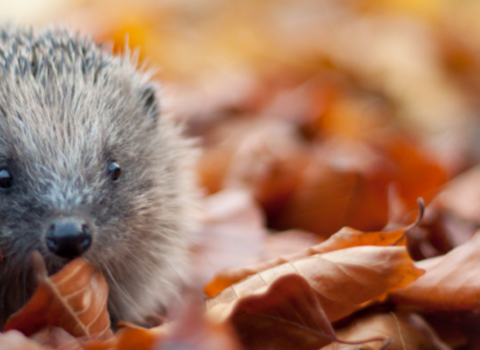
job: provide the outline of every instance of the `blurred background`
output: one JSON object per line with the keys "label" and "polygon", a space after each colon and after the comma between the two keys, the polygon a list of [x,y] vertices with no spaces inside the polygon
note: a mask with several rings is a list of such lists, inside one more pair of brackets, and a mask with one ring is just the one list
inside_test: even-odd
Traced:
{"label": "blurred background", "polygon": [[1,0],[0,19],[31,25],[62,21],[74,30],[91,34],[99,41],[111,42],[114,51],[121,52],[128,46],[139,49],[140,58],[156,69],[156,78],[162,82],[164,109],[187,123],[187,133],[197,138],[204,151],[197,168],[205,193],[210,194],[229,188],[247,190],[261,207],[268,227],[273,230],[298,228],[326,237],[346,225],[365,230],[378,230],[388,223],[410,223],[417,211],[416,198],[423,197],[429,204],[447,181],[477,164],[480,158],[480,2],[473,0],[456,1],[452,0],[107,0]]}

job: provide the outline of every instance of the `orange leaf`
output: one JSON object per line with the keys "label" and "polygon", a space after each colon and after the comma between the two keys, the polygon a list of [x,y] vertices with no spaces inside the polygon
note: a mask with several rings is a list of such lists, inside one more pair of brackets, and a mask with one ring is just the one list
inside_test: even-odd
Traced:
{"label": "orange leaf", "polygon": [[[344,226],[351,226],[363,230],[377,230],[385,226],[388,221],[388,186],[391,181],[391,176],[383,163],[371,161],[367,169],[360,168],[357,164],[364,155],[359,155],[337,165],[334,160],[325,161],[322,153],[322,157],[312,158],[289,201],[273,216],[269,217],[271,226],[280,230],[295,228],[303,229],[325,237],[329,236]],[[324,152],[331,150],[335,153],[336,144],[329,148],[320,148]]]}
{"label": "orange leaf", "polygon": [[107,350],[111,349],[120,350],[147,350],[154,349],[161,341],[168,327],[168,324],[164,324],[158,327],[148,329],[124,322],[121,329],[115,334],[115,339],[105,341],[95,340],[89,342],[85,348],[85,350]]}
{"label": "orange leaf", "polygon": [[418,305],[427,308],[434,308],[444,310],[480,310],[480,282],[478,278],[480,271],[480,231],[477,231],[475,235],[468,241],[464,244],[459,246],[443,256],[427,259],[416,263],[417,267],[425,269],[426,271],[425,275],[420,278],[405,289],[399,290],[392,293],[394,300],[406,304]]}
{"label": "orange leaf", "polygon": [[230,315],[230,319],[240,337],[241,341],[247,349],[295,349],[315,350],[327,344],[336,339],[334,330],[323,310],[313,290],[305,279],[298,275],[290,274],[278,278],[264,293],[252,295],[241,299],[235,306]]}
{"label": "orange leaf", "polygon": [[227,318],[241,298],[254,294],[263,293],[269,285],[275,282],[279,277],[290,274],[299,274],[304,277],[317,292],[317,296],[330,321],[338,320],[361,308],[368,302],[374,299],[382,297],[385,293],[397,288],[404,288],[424,273],[415,267],[404,247],[377,247],[367,246],[350,248],[318,255],[284,264],[259,273],[245,280],[226,289],[216,297],[207,301],[207,308],[219,318]]}
{"label": "orange leaf", "polygon": [[29,336],[47,327],[55,326],[60,327],[76,337],[86,336],[93,337],[107,337],[111,335],[109,316],[107,310],[108,285],[101,273],[83,259],[79,258],[74,260],[53,276],[49,278],[42,258],[37,251],[32,256],[37,269],[40,282],[35,294],[25,306],[7,320],[4,330],[16,329]]}
{"label": "orange leaf", "polygon": [[290,262],[314,255],[351,247],[368,245],[383,246],[393,245],[419,224],[423,217],[423,202],[420,206],[420,213],[415,223],[406,227],[390,232],[363,232],[347,227],[343,228],[325,241],[317,245],[308,248],[294,254],[276,258],[250,266],[241,268],[227,268],[219,272],[212,281],[205,286],[204,291],[208,296],[213,297],[229,286],[242,280],[256,273]]}
{"label": "orange leaf", "polygon": [[423,197],[428,204],[438,192],[438,189],[446,182],[447,178],[446,173],[434,159],[432,156],[422,152],[419,146],[416,147],[411,140],[392,135],[386,145],[386,151],[389,157],[393,162],[395,169],[395,181],[398,187],[398,191],[400,196],[403,200],[407,210],[413,210],[418,197]]}
{"label": "orange leaf", "polygon": [[[255,350],[272,349],[285,350],[294,349],[314,350],[333,341],[339,341],[336,337],[335,332],[320,304],[315,291],[303,277],[295,274],[289,274],[279,278],[262,293],[255,294],[241,299],[235,306],[228,319],[235,328],[245,348]],[[357,341],[356,345],[376,340],[385,340],[378,336],[377,338]],[[209,316],[215,318],[215,312]]]}

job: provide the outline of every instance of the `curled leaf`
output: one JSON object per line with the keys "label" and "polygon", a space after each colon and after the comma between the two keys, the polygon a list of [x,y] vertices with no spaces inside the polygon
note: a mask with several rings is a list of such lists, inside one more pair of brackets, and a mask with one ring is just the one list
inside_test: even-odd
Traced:
{"label": "curled leaf", "polygon": [[[294,349],[314,350],[333,341],[344,343],[344,341],[337,339],[332,325],[322,308],[315,291],[303,277],[293,274],[280,277],[272,285],[265,287],[263,291],[241,299],[235,306],[228,319],[234,327],[246,349],[256,350],[269,349],[285,350]],[[363,339],[348,343],[357,345],[368,343],[372,341],[385,341],[384,336],[375,338]]]}
{"label": "curled leaf", "polygon": [[228,318],[238,302],[244,297],[264,292],[265,289],[279,278],[289,274],[298,274],[305,278],[315,291],[318,299],[330,321],[338,320],[361,308],[367,303],[374,299],[381,298],[384,294],[397,288],[403,288],[422,275],[423,271],[415,267],[404,247],[380,247],[367,246],[363,247],[357,247],[321,254],[287,263],[259,273],[237,284],[232,285],[214,298],[207,301],[207,308],[220,319]]}
{"label": "curled leaf", "polygon": [[[356,319],[351,323],[345,327],[337,331],[338,337],[345,341],[354,341],[364,339],[368,337],[384,337],[383,341],[378,341],[369,343],[369,349],[374,350],[386,349],[391,350],[419,349],[446,350],[451,349],[439,340],[437,336],[434,332],[421,317],[415,314],[401,313],[392,313],[371,314]],[[345,349],[355,350],[359,347],[348,344],[336,344],[332,343],[321,350],[337,350]]]}
{"label": "curled leaf", "polygon": [[250,266],[239,268],[227,268],[222,270],[216,275],[214,279],[205,286],[204,290],[207,295],[211,297],[216,295],[226,288],[252,275],[283,264],[315,255],[334,251],[351,247],[372,245],[373,246],[386,246],[393,245],[400,241],[407,233],[418,225],[423,216],[423,202],[419,202],[420,210],[417,220],[411,225],[394,231],[388,232],[381,231],[375,232],[362,232],[349,227],[345,227],[320,244],[308,248],[294,254],[279,257]]}
{"label": "curled leaf", "polygon": [[74,260],[53,276],[48,277],[42,257],[37,251],[32,256],[38,271],[39,285],[31,300],[20,310],[9,318],[4,327],[5,331],[15,329],[20,331],[29,336],[47,327],[60,327],[76,337],[86,336],[91,337],[107,337],[111,335],[109,316],[107,310],[108,285],[100,272],[93,266],[80,258]]}
{"label": "curled leaf", "polygon": [[401,303],[421,306],[425,308],[432,308],[444,310],[480,310],[480,282],[478,278],[480,271],[480,232],[478,231],[470,240],[454,249],[445,255],[421,261],[415,265],[426,270],[425,275],[420,278],[405,289],[397,290],[392,293],[394,300]]}
{"label": "curled leaf", "polygon": [[290,274],[279,278],[272,285],[265,289],[264,293],[254,294],[238,301],[231,313],[230,319],[238,334],[242,343],[249,349],[265,349],[272,348],[282,350],[295,348],[309,350],[314,350],[336,339],[335,332],[330,322],[324,312],[313,290],[305,279],[298,275]]}

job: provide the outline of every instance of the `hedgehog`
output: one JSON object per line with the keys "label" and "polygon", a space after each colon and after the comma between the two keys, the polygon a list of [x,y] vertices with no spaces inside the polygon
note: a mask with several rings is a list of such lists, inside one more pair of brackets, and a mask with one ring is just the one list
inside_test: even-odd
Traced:
{"label": "hedgehog", "polygon": [[169,114],[161,113],[160,88],[154,80],[152,71],[138,65],[138,55],[130,53],[118,54],[87,36],[71,32],[65,27],[26,28],[9,24],[0,26],[0,282],[1,324],[28,301],[37,285],[31,252],[39,251],[50,274],[55,273],[73,259],[82,257],[101,271],[109,285],[108,308],[113,325],[118,319],[142,324],[150,315],[164,313],[167,305],[178,300],[179,290],[188,280],[188,250],[195,228],[195,213],[197,193],[193,168],[196,150],[190,138],[184,136],[182,125]]}

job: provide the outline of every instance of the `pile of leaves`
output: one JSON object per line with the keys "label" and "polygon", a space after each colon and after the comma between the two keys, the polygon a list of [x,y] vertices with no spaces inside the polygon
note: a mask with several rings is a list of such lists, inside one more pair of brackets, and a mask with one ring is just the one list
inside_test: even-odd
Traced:
{"label": "pile of leaves", "polygon": [[141,47],[140,56],[150,58],[150,64],[164,69],[157,74],[164,87],[164,110],[184,121],[186,134],[196,138],[202,151],[197,167],[199,183],[205,195],[201,203],[203,227],[192,250],[192,284],[180,295],[184,305],[171,311],[167,318],[152,314],[153,328],[121,322],[112,331],[106,306],[109,288],[98,270],[79,258],[54,275],[48,277],[40,255],[33,255],[40,287],[26,306],[8,320],[0,337],[0,348],[23,349],[308,349],[480,349],[480,253],[480,172],[478,148],[480,73],[480,44],[475,36],[480,7],[471,1],[460,8],[452,1],[298,0],[266,1],[250,0],[146,1],[105,1],[72,3],[72,10],[62,16],[69,24],[91,32],[99,41],[110,40],[115,51],[122,52],[128,32],[130,48]]}

